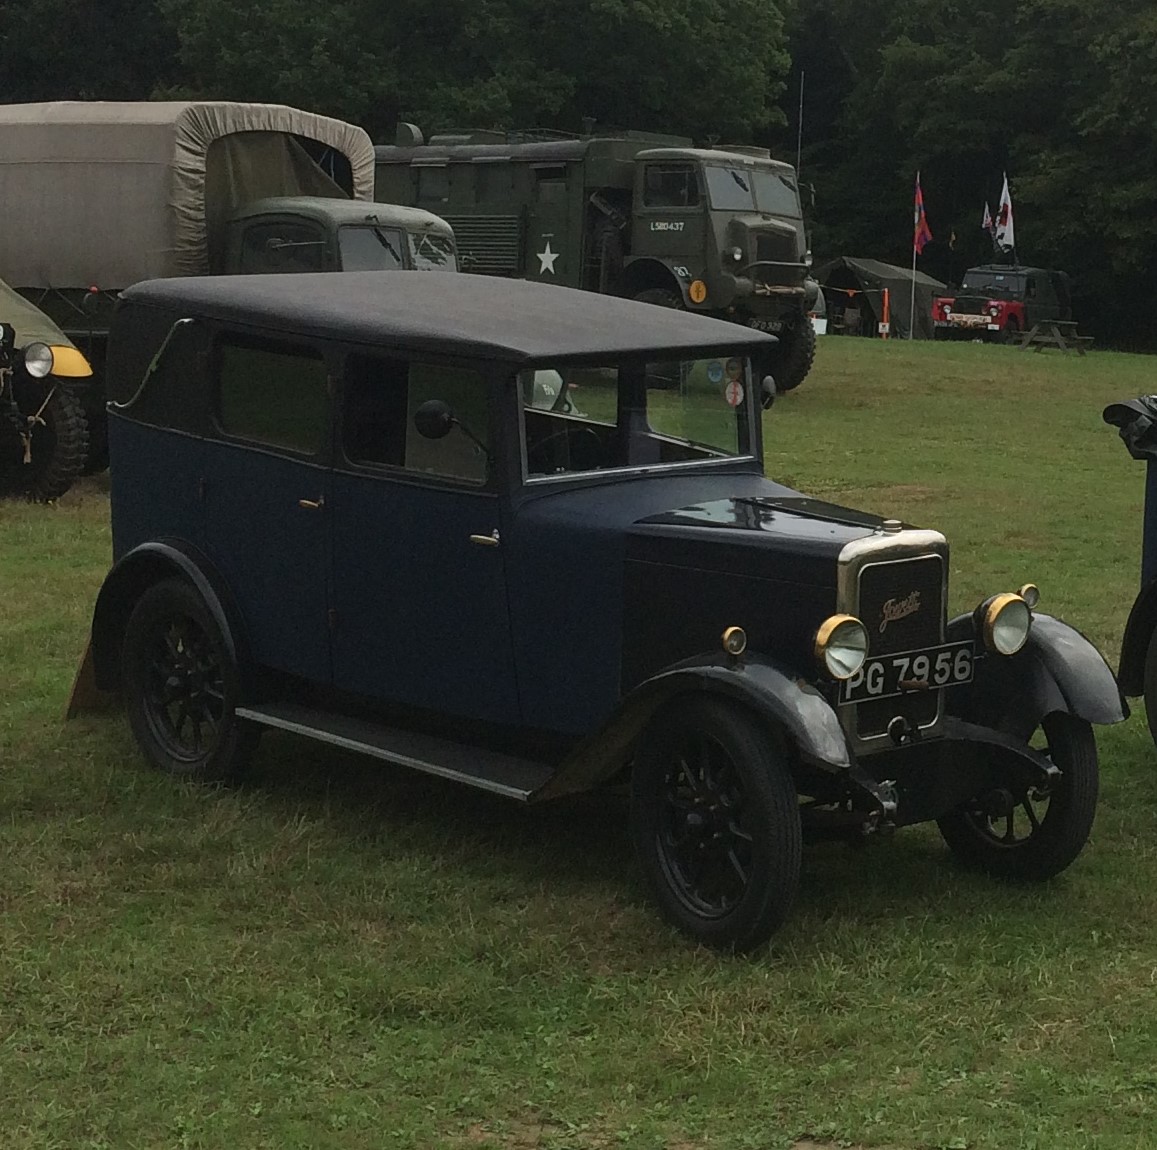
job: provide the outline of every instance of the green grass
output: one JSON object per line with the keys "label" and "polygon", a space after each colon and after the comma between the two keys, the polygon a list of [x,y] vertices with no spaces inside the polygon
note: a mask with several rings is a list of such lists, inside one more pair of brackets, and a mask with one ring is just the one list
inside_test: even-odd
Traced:
{"label": "green grass", "polygon": [[[679,1147],[783,1147],[798,1138],[899,1148],[1149,1147],[1157,1112],[1157,757],[1140,715],[1100,734],[1104,791],[1092,842],[1070,872],[1042,888],[1014,889],[962,873],[924,827],[856,853],[837,844],[807,850],[798,912],[763,954],[739,961],[692,948],[656,919],[632,862],[622,801],[595,798],[535,811],[288,738],[267,738],[248,784],[232,790],[186,788],[143,768],[121,715],[99,713],[63,725],[60,712],[109,554],[106,497],[93,482],[53,507],[0,504],[0,676],[0,1145],[6,1150],[100,1147]],[[768,416],[768,472],[805,490],[943,530],[951,540],[954,606],[1033,580],[1042,587],[1042,608],[1069,618],[1114,657],[1137,581],[1143,472],[1099,418],[1104,403],[1149,391],[1153,360],[1097,352],[1083,359],[989,347],[823,340],[813,376]]]}

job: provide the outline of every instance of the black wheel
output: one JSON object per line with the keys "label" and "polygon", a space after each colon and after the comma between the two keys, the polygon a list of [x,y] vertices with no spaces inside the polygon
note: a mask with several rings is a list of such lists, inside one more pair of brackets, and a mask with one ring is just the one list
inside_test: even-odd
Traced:
{"label": "black wheel", "polygon": [[686,309],[683,300],[679,293],[671,289],[665,288],[650,288],[637,293],[633,298],[637,301],[675,309]]}
{"label": "black wheel", "polygon": [[784,327],[779,336],[780,344],[770,355],[768,360],[772,374],[775,379],[777,392],[781,393],[793,390],[803,382],[813,365],[816,348],[816,337],[813,325],[807,315],[801,315],[791,324]]}
{"label": "black wheel", "polygon": [[938,820],[939,830],[951,850],[967,864],[1002,878],[1036,881],[1052,878],[1072,863],[1083,849],[1093,824],[1098,792],[1098,765],[1096,744],[1090,723],[1059,711],[1046,717],[1031,744],[1045,753],[1062,774],[1059,781],[1049,789],[1017,787],[997,788]]}
{"label": "black wheel", "polygon": [[1001,343],[1008,344],[1013,344],[1019,341],[1021,333],[1020,324],[1014,316],[1010,316],[1000,334],[999,339]]}
{"label": "black wheel", "polygon": [[122,674],[131,726],[140,748],[155,766],[173,775],[203,781],[231,778],[245,765],[257,744],[258,728],[238,720],[233,712],[239,697],[239,674],[217,623],[197,592],[184,581],[172,578],[147,589],[131,611],[123,640]]}
{"label": "black wheel", "polygon": [[3,433],[3,462],[0,466],[6,485],[16,492],[37,501],[49,502],[61,498],[82,474],[87,451],[87,427],[82,405],[73,391],[54,380],[17,379],[14,384],[14,393],[27,440],[11,425],[5,426]]}
{"label": "black wheel", "polygon": [[765,731],[745,711],[728,702],[706,698],[683,699],[663,710],[641,739],[632,774],[632,830],[637,856],[664,915],[693,939],[714,947],[745,952],[763,943],[785,920],[798,888],[802,838],[797,796],[789,772]]}
{"label": "black wheel", "polygon": [[1147,651],[1144,669],[1144,696],[1147,722],[1153,742],[1157,745],[1157,631],[1151,637]]}

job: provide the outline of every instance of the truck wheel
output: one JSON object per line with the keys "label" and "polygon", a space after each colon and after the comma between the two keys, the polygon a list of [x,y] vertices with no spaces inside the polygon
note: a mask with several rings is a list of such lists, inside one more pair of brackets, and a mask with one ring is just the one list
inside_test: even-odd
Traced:
{"label": "truck wheel", "polygon": [[172,775],[197,781],[217,781],[235,776],[248,761],[258,741],[259,729],[236,719],[234,711],[240,697],[240,676],[220,629],[200,595],[181,579],[169,579],[149,587],[135,604],[126,627],[122,650],[122,675],[131,727],[140,748],[153,765]]}
{"label": "truck wheel", "polygon": [[683,300],[679,293],[671,289],[665,288],[650,288],[637,293],[633,298],[637,301],[670,308],[685,309]]}
{"label": "truck wheel", "polygon": [[1092,827],[1098,796],[1098,761],[1095,740],[1090,723],[1058,711],[1044,718],[1041,730],[1048,746],[1040,748],[1061,771],[1061,779],[1050,789],[1002,787],[978,797],[938,820],[939,829],[951,851],[967,864],[1001,878],[1039,881],[1054,877],[1074,861],[1083,848]]}
{"label": "truck wheel", "polygon": [[999,342],[1006,344],[1010,344],[1015,343],[1019,340],[1021,333],[1020,325],[1016,318],[1010,316],[1007,321],[999,336]]}
{"label": "truck wheel", "polygon": [[781,393],[792,390],[799,386],[807,376],[813,364],[816,350],[816,337],[814,328],[808,316],[800,316],[790,326],[786,326],[780,335],[780,346],[770,353],[771,372],[776,381],[777,392]]}
{"label": "truck wheel", "polygon": [[722,949],[747,952],[764,942],[784,922],[798,889],[802,837],[797,795],[789,772],[764,731],[739,706],[715,699],[692,698],[664,708],[642,737],[633,770],[631,795],[632,833],[639,862],[665,917],[698,942]]}
{"label": "truck wheel", "polygon": [[15,429],[4,431],[4,450],[6,479],[15,491],[37,501],[50,502],[63,496],[82,473],[87,449],[87,427],[81,402],[73,391],[55,381],[47,381],[52,390],[46,403],[43,381],[20,380],[15,383],[15,395],[22,421],[36,417],[29,429],[31,439],[26,463],[23,442]]}

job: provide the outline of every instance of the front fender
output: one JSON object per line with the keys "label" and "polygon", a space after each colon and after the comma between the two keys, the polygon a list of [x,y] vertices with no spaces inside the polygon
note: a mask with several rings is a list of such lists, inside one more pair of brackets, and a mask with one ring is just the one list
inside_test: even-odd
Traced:
{"label": "front fender", "polygon": [[[1098,649],[1077,630],[1052,616],[1036,613],[1027,643],[1015,656],[1005,657],[991,654],[976,660],[974,681],[969,688],[952,689],[947,694],[949,712],[961,718],[1004,730],[1030,733],[1048,713],[1060,711],[1092,723],[1110,724],[1122,721],[1129,712],[1112,673]],[[952,620],[949,625],[949,641],[974,637],[979,651],[982,647],[971,613]]]}
{"label": "front fender", "polygon": [[123,556],[108,574],[98,594],[94,610],[90,646],[96,686],[105,691],[118,689],[120,682],[120,646],[128,618],[138,598],[149,586],[166,578],[182,577],[196,589],[219,627],[230,656],[236,665],[244,668],[248,661],[244,656],[241,626],[227,589],[214,568],[197,549],[181,540],[155,540],[140,545]]}
{"label": "front fender", "polygon": [[601,730],[578,745],[535,798],[544,799],[585,790],[612,777],[628,762],[634,743],[661,707],[680,695],[705,693],[733,698],[785,732],[797,748],[803,760],[831,773],[849,768],[852,762],[845,735],[834,709],[821,692],[784,665],[758,655],[735,659],[722,655],[694,658],[666,669],[641,683],[624,699]]}

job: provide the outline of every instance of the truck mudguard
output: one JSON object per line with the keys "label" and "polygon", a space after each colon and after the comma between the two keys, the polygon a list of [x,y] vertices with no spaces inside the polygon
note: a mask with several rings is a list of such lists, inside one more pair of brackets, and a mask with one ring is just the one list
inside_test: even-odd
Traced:
{"label": "truck mudguard", "polygon": [[205,557],[195,548],[181,540],[153,540],[140,545],[124,555],[109,572],[98,594],[93,617],[91,646],[96,685],[101,690],[116,690],[120,680],[120,641],[135,603],[148,587],[164,579],[180,576],[196,589],[218,624],[231,658],[243,670],[246,664],[239,619],[223,582]]}
{"label": "truck mudguard", "polygon": [[[1097,648],[1078,631],[1050,615],[1034,613],[1031,630],[1024,648],[1014,656],[991,655],[976,661],[974,681],[969,688],[954,689],[946,695],[950,712],[962,718],[1001,729],[1017,729],[1024,735],[1030,734],[1045,715],[1058,710],[1092,723],[1110,724],[1122,721],[1129,713],[1114,676]],[[974,636],[975,625],[972,613],[954,618],[948,625],[949,642]]]}

